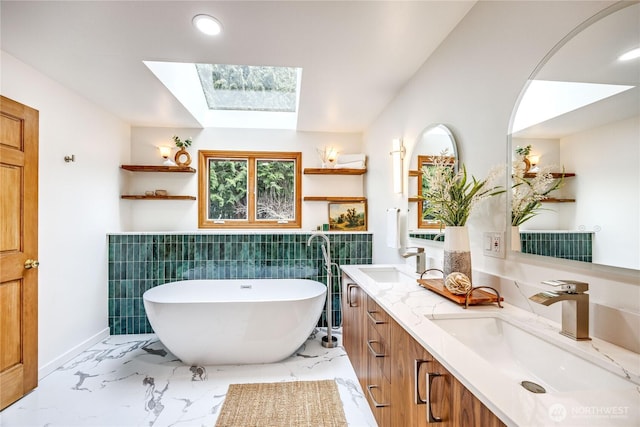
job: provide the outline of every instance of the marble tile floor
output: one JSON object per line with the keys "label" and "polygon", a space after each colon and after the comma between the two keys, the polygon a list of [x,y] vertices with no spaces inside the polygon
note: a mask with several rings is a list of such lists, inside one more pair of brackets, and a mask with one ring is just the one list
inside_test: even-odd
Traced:
{"label": "marble tile floor", "polygon": [[[325,333],[317,330],[295,354],[281,362],[269,364],[194,367],[184,365],[171,354],[153,334],[111,336],[94,346],[41,380],[38,388],[0,413],[0,425],[4,427],[23,426],[102,426],[117,427],[140,426],[214,426],[230,383],[241,383],[336,379],[349,426],[364,427],[376,424],[344,349],[340,346],[330,349],[320,346],[320,339]],[[339,331],[333,333],[340,339]]]}

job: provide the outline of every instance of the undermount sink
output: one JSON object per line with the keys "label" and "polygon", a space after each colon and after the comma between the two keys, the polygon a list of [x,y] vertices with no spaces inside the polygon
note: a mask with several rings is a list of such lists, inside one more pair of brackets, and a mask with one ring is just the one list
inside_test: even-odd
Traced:
{"label": "undermount sink", "polygon": [[[523,384],[524,388],[533,387],[538,392],[567,392],[583,390],[595,390],[628,389],[636,386],[621,377],[531,333],[526,330],[499,317],[458,318],[432,319],[434,323],[504,374]],[[543,389],[535,388],[540,385]]]}
{"label": "undermount sink", "polygon": [[360,271],[367,275],[372,279],[377,282],[384,283],[388,283],[401,282],[407,280],[414,280],[403,272],[394,267],[360,267]]}
{"label": "undermount sink", "polygon": [[384,283],[388,283],[399,282],[409,280],[414,280],[410,276],[396,268],[391,266],[387,267],[381,267],[372,266],[370,267],[360,267],[359,270],[365,274],[373,280],[377,282]]}

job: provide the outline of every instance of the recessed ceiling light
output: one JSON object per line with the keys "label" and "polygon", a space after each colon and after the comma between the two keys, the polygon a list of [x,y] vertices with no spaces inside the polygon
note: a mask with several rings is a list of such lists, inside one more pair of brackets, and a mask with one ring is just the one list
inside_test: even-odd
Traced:
{"label": "recessed ceiling light", "polygon": [[624,61],[635,59],[640,57],[640,48],[635,48],[619,56],[619,60]]}
{"label": "recessed ceiling light", "polygon": [[222,32],[222,26],[220,22],[216,19],[211,16],[203,14],[199,14],[194,17],[192,21],[195,27],[200,31],[205,34],[210,35],[216,35]]}

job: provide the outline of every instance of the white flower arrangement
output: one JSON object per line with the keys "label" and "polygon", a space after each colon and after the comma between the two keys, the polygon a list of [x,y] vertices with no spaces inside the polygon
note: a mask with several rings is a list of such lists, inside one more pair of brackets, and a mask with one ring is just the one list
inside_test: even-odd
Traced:
{"label": "white flower arrangement", "polygon": [[559,188],[563,182],[563,178],[554,178],[551,172],[552,166],[541,167],[533,177],[526,177],[525,165],[524,161],[525,155],[517,152],[513,163],[511,211],[511,226],[518,226],[540,213],[542,209],[542,201],[547,198],[550,193]]}

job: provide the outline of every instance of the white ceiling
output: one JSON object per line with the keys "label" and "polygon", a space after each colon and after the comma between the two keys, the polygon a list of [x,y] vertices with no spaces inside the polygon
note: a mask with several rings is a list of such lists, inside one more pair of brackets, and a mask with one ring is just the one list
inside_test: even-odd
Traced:
{"label": "white ceiling", "polygon": [[[199,127],[198,123],[143,64],[143,60],[303,67],[298,127],[304,131],[362,132],[372,122],[471,8],[476,1],[255,1],[85,1],[0,1],[1,20],[1,49],[135,126]],[[222,36],[213,38],[197,33],[191,23],[193,16],[200,13],[211,14],[222,22],[224,29]]]}

